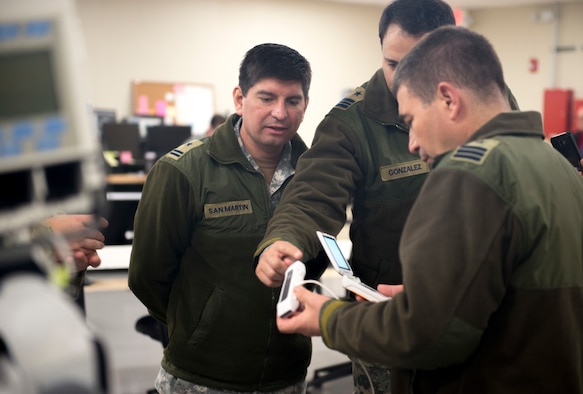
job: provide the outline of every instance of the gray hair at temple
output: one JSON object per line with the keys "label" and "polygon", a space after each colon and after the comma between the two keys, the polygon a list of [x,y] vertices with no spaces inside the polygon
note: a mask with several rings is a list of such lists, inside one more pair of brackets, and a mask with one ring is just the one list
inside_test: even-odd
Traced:
{"label": "gray hair at temple", "polygon": [[459,87],[471,90],[476,97],[486,101],[497,94],[506,90],[501,63],[493,47],[485,37],[466,28],[446,26],[437,29],[422,38],[399,63],[396,69],[393,81],[395,96],[402,85],[406,85],[410,94],[418,97],[423,103],[427,104],[433,101],[437,87],[440,82],[449,82]]}

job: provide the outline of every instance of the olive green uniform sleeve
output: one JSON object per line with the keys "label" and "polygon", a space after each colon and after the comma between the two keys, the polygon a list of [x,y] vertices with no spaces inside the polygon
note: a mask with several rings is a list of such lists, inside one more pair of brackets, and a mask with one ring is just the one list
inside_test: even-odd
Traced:
{"label": "olive green uniform sleeve", "polygon": [[[425,190],[411,214],[403,235],[409,242],[403,245],[401,253],[406,264],[404,268],[405,290],[391,301],[361,307],[353,305],[335,309],[323,327],[323,336],[328,346],[355,357],[396,367],[431,369],[448,366],[466,359],[476,348],[490,316],[504,296],[506,279],[504,266],[499,257],[507,241],[501,237],[505,228],[516,228],[519,240],[520,233],[507,204],[475,178],[446,171],[434,174],[426,182]],[[439,197],[455,189],[458,194],[456,200]],[[465,247],[460,247],[459,239],[464,239]],[[323,311],[322,316],[330,315],[329,311]]]}
{"label": "olive green uniform sleeve", "polygon": [[166,323],[166,313],[172,284],[178,273],[183,253],[188,244],[192,232],[191,223],[193,202],[191,200],[194,193],[189,192],[191,188],[186,176],[164,161],[159,161],[152,169],[148,175],[136,213],[134,223],[134,237],[129,269],[128,283],[130,288],[156,319]]}
{"label": "olive green uniform sleeve", "polygon": [[408,373],[410,383],[433,388],[427,392],[516,393],[551,392],[578,392],[583,381],[583,351],[573,344],[583,341],[583,323],[579,312],[583,306],[583,277],[580,270],[583,257],[583,211],[580,204],[583,193],[583,179],[557,151],[543,141],[541,116],[537,113],[506,112],[497,116],[475,133],[470,141],[437,159],[435,168],[427,179],[405,225],[400,250],[403,263],[404,291],[387,302],[342,304],[332,301],[324,305],[320,317],[322,336],[328,346],[354,357],[391,366],[400,377]]}
{"label": "olive green uniform sleeve", "polygon": [[265,236],[256,253],[256,257],[270,244],[277,240],[285,240],[299,247],[308,260],[316,257],[320,250],[320,245],[316,236],[317,230],[337,235],[346,222],[346,209],[354,193],[356,179],[362,176],[359,161],[362,154],[359,149],[360,143],[349,127],[336,117],[328,115],[318,126],[311,148],[303,154],[297,165],[296,174],[286,189],[275,215],[270,222]]}

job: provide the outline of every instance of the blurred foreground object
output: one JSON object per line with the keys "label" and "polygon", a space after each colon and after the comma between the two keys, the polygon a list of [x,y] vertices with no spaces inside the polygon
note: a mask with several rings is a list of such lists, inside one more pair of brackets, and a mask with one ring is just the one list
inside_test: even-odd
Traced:
{"label": "blurred foreground object", "polygon": [[104,191],[104,170],[96,131],[90,118],[85,94],[87,65],[73,0],[0,0],[0,181],[3,186],[0,196],[0,343],[0,392],[25,394],[80,393],[108,393],[105,356],[99,343],[87,327],[81,311],[64,292],[46,279],[59,267],[51,250],[41,245],[38,239],[50,237],[34,234],[30,229],[55,213],[97,213]]}

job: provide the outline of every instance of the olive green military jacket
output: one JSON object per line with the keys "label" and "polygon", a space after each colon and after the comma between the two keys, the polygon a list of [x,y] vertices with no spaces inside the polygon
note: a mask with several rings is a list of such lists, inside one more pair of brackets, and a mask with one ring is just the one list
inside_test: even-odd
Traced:
{"label": "olive green military jacket", "polygon": [[[375,287],[380,283],[397,284],[403,282],[398,247],[403,227],[408,214],[430,169],[419,157],[408,150],[409,131],[398,123],[399,116],[397,102],[388,88],[381,68],[365,83],[339,102],[326,116],[317,128],[312,146],[301,158],[294,178],[287,189],[261,243],[256,252],[256,259],[266,246],[279,239],[288,241],[300,248],[308,259],[318,254],[320,247],[316,234],[317,229],[336,235],[346,223],[346,207],[352,205],[352,222],[350,228],[352,247],[351,263],[355,274],[369,285]],[[518,107],[510,91],[507,92],[513,108]]]}
{"label": "olive green military jacket", "polygon": [[418,393],[583,393],[583,179],[565,159],[544,141],[540,114],[532,112],[501,113],[475,133],[467,143],[442,157],[429,175],[406,223],[400,247],[403,267],[404,291],[387,302],[359,306],[332,300],[323,307],[320,317],[323,339],[328,346],[354,357],[392,366],[392,393]]}
{"label": "olive green military jacket", "polygon": [[[173,375],[197,384],[236,391],[275,390],[297,383],[305,378],[311,355],[311,340],[303,335],[283,335],[276,329],[275,311],[279,290],[266,287],[256,277],[253,264],[253,251],[263,236],[272,213],[269,196],[263,176],[255,170],[242,153],[234,129],[238,116],[234,115],[210,137],[186,143],[159,159],[148,175],[135,217],[133,243],[129,273],[129,287],[155,318],[168,325],[169,344],[164,352],[163,367]],[[294,168],[300,154],[306,150],[305,145],[297,135],[292,140],[292,164]]]}
{"label": "olive green military jacket", "polygon": [[401,283],[401,273],[398,251],[398,244],[405,219],[429,170],[428,166],[408,151],[408,131],[397,123],[398,115],[397,103],[387,87],[383,73],[380,69],[371,79],[342,100],[330,111],[318,126],[312,145],[299,162],[295,177],[283,197],[265,236],[257,251],[256,256],[268,245],[278,239],[289,241],[299,247],[307,257],[314,257],[321,249],[316,234],[317,230],[337,235],[346,222],[346,207],[352,204],[352,220],[350,234],[352,245],[352,264],[356,275],[369,285],[375,286],[379,283]]}

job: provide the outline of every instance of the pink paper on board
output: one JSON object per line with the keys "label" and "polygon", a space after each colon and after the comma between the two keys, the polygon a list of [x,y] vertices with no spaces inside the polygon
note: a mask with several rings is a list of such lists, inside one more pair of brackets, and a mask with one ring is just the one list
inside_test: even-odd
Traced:
{"label": "pink paper on board", "polygon": [[149,113],[149,101],[147,95],[140,95],[138,98],[138,103],[137,114],[146,115],[150,114]]}
{"label": "pink paper on board", "polygon": [[156,115],[159,116],[165,116],[166,114],[166,108],[167,104],[166,101],[160,100],[159,99],[156,103]]}

